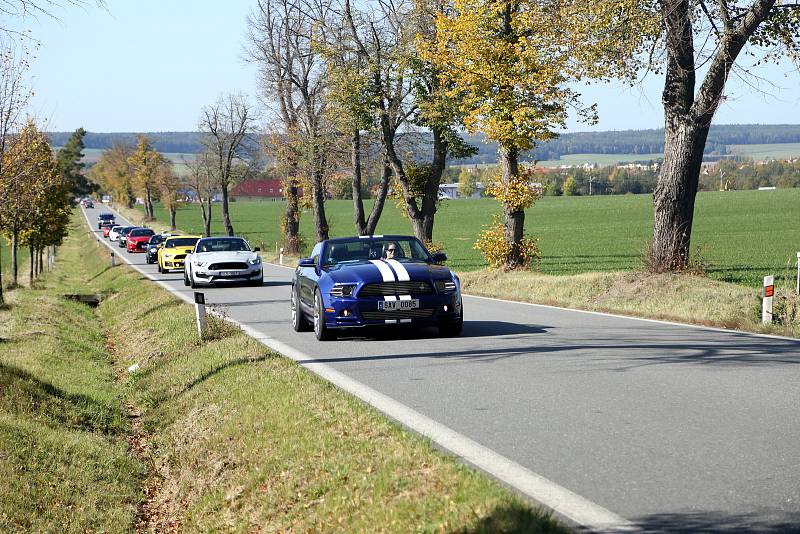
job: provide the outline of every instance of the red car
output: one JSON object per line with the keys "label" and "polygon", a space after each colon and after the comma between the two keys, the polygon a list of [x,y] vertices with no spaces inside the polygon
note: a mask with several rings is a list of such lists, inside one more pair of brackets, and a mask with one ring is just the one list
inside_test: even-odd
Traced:
{"label": "red car", "polygon": [[149,228],[134,228],[126,235],[126,248],[127,252],[146,252],[150,237],[154,235],[155,232]]}
{"label": "red car", "polygon": [[104,238],[108,238],[111,230],[115,225],[114,223],[110,223],[108,224],[103,224],[102,228],[103,236]]}

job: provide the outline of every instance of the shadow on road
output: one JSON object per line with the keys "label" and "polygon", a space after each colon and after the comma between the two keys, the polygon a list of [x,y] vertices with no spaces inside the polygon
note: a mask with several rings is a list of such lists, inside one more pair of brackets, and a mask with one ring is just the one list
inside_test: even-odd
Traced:
{"label": "shadow on road", "polygon": [[688,533],[692,532],[713,533],[755,532],[764,533],[800,533],[800,513],[788,513],[784,511],[772,510],[766,510],[758,513],[745,513],[733,514],[721,512],[700,512],[665,514],[656,514],[634,519],[633,523],[637,526],[635,532],[648,533]]}

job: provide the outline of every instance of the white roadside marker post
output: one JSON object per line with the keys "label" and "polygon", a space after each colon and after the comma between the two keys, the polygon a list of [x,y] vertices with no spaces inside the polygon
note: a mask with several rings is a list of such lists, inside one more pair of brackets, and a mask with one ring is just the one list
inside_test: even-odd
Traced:
{"label": "white roadside marker post", "polygon": [[771,324],[773,319],[774,280],[774,276],[766,276],[763,280],[762,316],[762,323]]}
{"label": "white roadside marker post", "polygon": [[115,268],[116,264],[115,254],[113,250],[111,252],[111,266]]}
{"label": "white roadside marker post", "polygon": [[207,316],[205,304],[204,293],[200,292],[194,292],[194,296],[196,313],[196,321],[198,330],[198,334],[202,340],[207,325]]}
{"label": "white roadside marker post", "polygon": [[282,265],[283,265],[283,252],[284,250],[282,246],[280,249],[279,260],[279,264]]}
{"label": "white roadside marker post", "polygon": [[800,295],[800,252],[797,252],[797,269],[796,290],[796,294]]}

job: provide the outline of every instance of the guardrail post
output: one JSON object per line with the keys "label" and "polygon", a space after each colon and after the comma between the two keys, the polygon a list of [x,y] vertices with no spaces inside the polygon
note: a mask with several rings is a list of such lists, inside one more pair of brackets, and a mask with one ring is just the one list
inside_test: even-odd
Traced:
{"label": "guardrail post", "polygon": [[773,319],[774,280],[774,276],[766,276],[763,280],[762,311],[762,323],[771,324]]}
{"label": "guardrail post", "polygon": [[196,320],[198,331],[198,336],[202,339],[207,326],[207,316],[205,304],[204,293],[200,292],[194,292],[194,296],[196,313]]}

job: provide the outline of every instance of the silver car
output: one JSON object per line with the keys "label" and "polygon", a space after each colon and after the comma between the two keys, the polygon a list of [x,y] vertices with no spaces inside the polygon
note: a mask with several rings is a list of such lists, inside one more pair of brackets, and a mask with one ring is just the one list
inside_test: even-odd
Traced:
{"label": "silver car", "polygon": [[195,288],[201,285],[211,286],[218,283],[244,283],[257,286],[263,285],[263,278],[262,261],[258,253],[259,248],[252,249],[245,239],[238,237],[208,237],[198,240],[192,253],[186,256],[184,270],[184,284]]}

